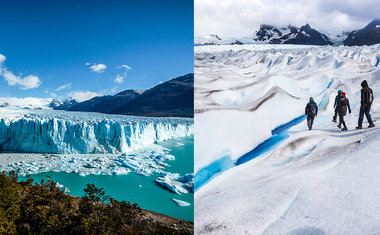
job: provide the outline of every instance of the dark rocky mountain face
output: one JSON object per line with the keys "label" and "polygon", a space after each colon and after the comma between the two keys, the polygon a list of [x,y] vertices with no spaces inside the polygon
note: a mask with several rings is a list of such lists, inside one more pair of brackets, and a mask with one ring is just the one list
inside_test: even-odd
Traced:
{"label": "dark rocky mountain face", "polygon": [[348,36],[346,40],[343,41],[344,45],[351,46],[374,45],[372,44],[375,44],[380,43],[380,19],[376,19],[363,28],[359,30],[352,31]]}
{"label": "dark rocky mountain face", "polygon": [[62,102],[56,99],[54,99],[50,102],[49,107],[50,107],[54,109],[55,109],[61,105],[62,103]]}
{"label": "dark rocky mountain face", "polygon": [[148,90],[133,100],[114,109],[111,113],[118,114],[145,116],[166,116],[189,117],[193,117],[194,103],[194,74],[192,73],[179,77],[175,78],[169,81],[156,86]]}
{"label": "dark rocky mountain face", "polygon": [[132,100],[137,97],[143,93],[143,91],[135,90],[126,90],[124,91],[119,93],[113,96],[108,95],[108,96],[95,97],[89,100],[80,103],[70,108],[69,111],[78,111],[97,112],[108,113],[110,112],[116,107],[126,103]]}
{"label": "dark rocky mountain face", "polygon": [[311,28],[309,24],[307,24],[303,26],[296,32],[291,32],[287,38],[287,40],[283,43],[288,44],[296,44],[315,45],[333,45],[333,44],[325,34],[323,34],[312,28]]}
{"label": "dark rocky mountain face", "polygon": [[272,44],[292,44],[315,45],[331,45],[333,44],[326,35],[321,33],[314,29],[308,24],[307,24],[299,28],[290,25],[285,28],[277,28],[273,26],[267,25],[261,25],[259,30],[254,34],[254,40],[258,42],[266,42]]}
{"label": "dark rocky mountain face", "polygon": [[187,74],[158,85],[146,91],[132,90],[126,90],[113,96],[109,96],[95,97],[91,99],[75,105],[68,109],[70,111],[75,111],[98,112],[105,113],[122,114],[140,116],[161,116],[165,117],[169,116],[180,117],[193,117],[194,93],[194,74]]}
{"label": "dark rocky mountain face", "polygon": [[258,42],[264,42],[268,41],[268,42],[272,39],[277,39],[283,36],[283,32],[287,29],[286,28],[282,30],[281,31],[273,26],[264,24],[262,25],[261,25],[259,30],[257,31],[256,32],[254,36],[254,40]]}

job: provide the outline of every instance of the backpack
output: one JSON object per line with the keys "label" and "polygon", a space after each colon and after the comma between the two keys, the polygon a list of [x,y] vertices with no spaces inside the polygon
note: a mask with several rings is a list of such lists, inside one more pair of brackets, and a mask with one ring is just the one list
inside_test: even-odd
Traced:
{"label": "backpack", "polygon": [[317,106],[315,102],[310,102],[309,105],[310,109],[309,110],[309,114],[312,115],[316,115],[317,113]]}
{"label": "backpack", "polygon": [[369,89],[370,93],[369,91],[369,96],[368,100],[370,104],[373,102],[374,96],[373,98],[373,93],[372,89]]}
{"label": "backpack", "polygon": [[347,101],[346,103],[347,98],[343,97],[345,98],[341,98],[340,102],[340,106],[343,107],[343,106],[347,106]]}

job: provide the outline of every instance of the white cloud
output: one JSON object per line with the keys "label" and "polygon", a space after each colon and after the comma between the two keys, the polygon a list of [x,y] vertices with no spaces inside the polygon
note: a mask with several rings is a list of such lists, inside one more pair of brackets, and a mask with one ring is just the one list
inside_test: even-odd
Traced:
{"label": "white cloud", "polygon": [[309,23],[312,27],[322,31],[331,31],[333,26],[337,30],[345,30],[349,31],[361,28],[374,19],[379,17],[380,7],[377,0],[347,0],[343,2],[340,0],[310,0],[308,1],[296,0],[194,0],[195,10],[194,14],[195,20],[195,35],[207,35],[214,33],[222,36],[250,36],[258,29],[261,24],[270,24],[276,26],[286,26],[289,24],[300,26]]}
{"label": "white cloud", "polygon": [[20,86],[20,89],[25,90],[36,88],[40,86],[42,82],[40,80],[38,76],[30,75],[23,77],[13,74],[13,72],[8,70],[3,64],[5,62],[6,58],[4,55],[0,54],[0,74],[7,82],[9,86],[16,86],[16,85]]}
{"label": "white cloud", "polygon": [[88,91],[74,91],[76,92],[71,92],[68,96],[72,97],[74,99],[79,102],[85,101],[97,96],[102,96],[102,94],[94,92]]}
{"label": "white cloud", "polygon": [[0,66],[6,59],[6,57],[4,55],[0,54]]}
{"label": "white cloud", "polygon": [[107,66],[103,64],[99,64],[91,63],[88,62],[84,64],[87,66],[89,66],[89,69],[93,72],[99,73],[103,73],[106,70]]}
{"label": "white cloud", "polygon": [[119,67],[124,68],[127,70],[131,70],[132,68],[130,66],[126,65],[122,65]]}
{"label": "white cloud", "polygon": [[66,83],[68,84],[63,84],[65,85],[60,86],[56,89],[53,91],[57,92],[65,89],[71,89],[72,83]]}
{"label": "white cloud", "polygon": [[51,98],[45,98],[27,97],[23,98],[9,97],[0,97],[0,103],[8,103],[11,105],[10,106],[29,107],[38,107],[47,108],[51,101]]}
{"label": "white cloud", "polygon": [[126,77],[119,74],[117,74],[116,78],[114,80],[115,82],[120,84],[123,83],[124,83],[124,78]]}
{"label": "white cloud", "polygon": [[28,75],[28,76],[22,78],[22,77],[14,75],[12,72],[8,71],[5,71],[1,74],[8,83],[9,86],[13,86],[18,85],[22,90],[26,90],[36,88],[40,86],[42,82],[40,80],[37,76],[32,75]]}
{"label": "white cloud", "polygon": [[58,95],[52,92],[50,94],[51,97],[56,98],[57,96]]}
{"label": "white cloud", "polygon": [[114,80],[115,82],[120,84],[125,82],[124,81],[124,80],[127,76],[127,71],[133,69],[130,66],[126,65],[122,65],[116,68],[118,68],[124,69],[123,75],[117,74],[115,79]]}

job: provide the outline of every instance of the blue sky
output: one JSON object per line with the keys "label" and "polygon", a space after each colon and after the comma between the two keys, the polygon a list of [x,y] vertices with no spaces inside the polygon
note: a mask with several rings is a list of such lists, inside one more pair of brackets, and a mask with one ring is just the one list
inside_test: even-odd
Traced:
{"label": "blue sky", "polygon": [[1,0],[0,14],[1,18],[0,25],[0,97],[38,97],[43,98],[50,97],[65,98],[69,95],[82,99],[97,94],[112,94],[127,89],[148,89],[157,84],[178,76],[193,72],[193,0],[177,0],[99,1],[95,0],[57,1],[5,1]]}

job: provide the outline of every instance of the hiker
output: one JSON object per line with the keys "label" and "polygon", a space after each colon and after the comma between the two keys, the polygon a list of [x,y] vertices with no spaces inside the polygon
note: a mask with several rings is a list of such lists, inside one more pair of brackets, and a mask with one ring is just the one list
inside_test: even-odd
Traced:
{"label": "hiker", "polygon": [[307,123],[309,130],[312,130],[312,127],[314,119],[317,115],[318,111],[318,107],[316,103],[314,101],[313,97],[310,97],[309,102],[310,103],[307,103],[305,110],[305,115],[307,115]]}
{"label": "hiker", "polygon": [[373,96],[373,91],[368,86],[368,84],[366,80],[363,80],[361,84],[362,87],[361,92],[361,103],[359,115],[358,124],[359,125],[355,128],[357,129],[361,129],[363,128],[362,125],[364,117],[364,113],[366,117],[369,124],[368,128],[374,127],[376,127],[375,126],[371,117],[370,113],[371,105],[373,101],[374,97]]}
{"label": "hiker", "polygon": [[335,114],[334,112],[333,120],[331,121],[336,122],[337,122],[336,118],[337,119],[338,112],[337,105],[339,101],[341,92],[343,91],[341,90],[339,90],[337,96],[335,97],[334,108]]}
{"label": "hiker", "polygon": [[[346,115],[347,111],[348,108],[350,114],[351,112],[351,110],[348,98],[346,98],[345,93],[346,92],[341,92],[340,94],[341,96],[337,105],[338,112],[339,116],[339,124],[336,126],[342,130],[343,131],[348,130],[344,120],[344,116]],[[341,129],[341,125],[343,124],[343,128]]]}

